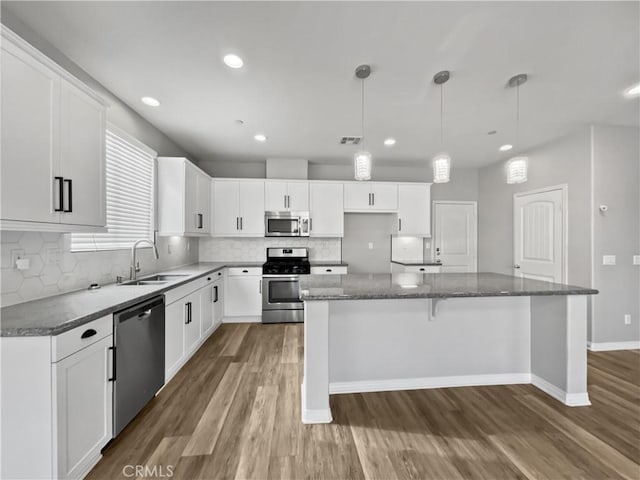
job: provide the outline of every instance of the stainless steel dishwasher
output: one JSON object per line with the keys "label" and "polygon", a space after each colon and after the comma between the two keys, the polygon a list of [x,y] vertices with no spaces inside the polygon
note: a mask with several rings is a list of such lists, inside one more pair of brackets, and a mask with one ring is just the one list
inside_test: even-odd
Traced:
{"label": "stainless steel dishwasher", "polygon": [[113,379],[114,383],[113,394],[114,401],[113,430],[114,437],[118,435],[126,426],[153,397],[164,384],[165,364],[165,314],[164,297],[159,296],[114,314],[115,361]]}

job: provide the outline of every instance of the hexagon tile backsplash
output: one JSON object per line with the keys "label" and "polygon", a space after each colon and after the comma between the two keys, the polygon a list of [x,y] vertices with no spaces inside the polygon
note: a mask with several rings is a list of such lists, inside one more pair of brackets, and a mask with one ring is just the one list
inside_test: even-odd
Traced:
{"label": "hexagon tile backsplash", "polygon": [[[106,284],[115,282],[117,276],[129,276],[130,249],[94,252],[70,252],[66,235],[57,233],[17,232],[1,232],[1,247],[0,306],[6,306],[39,298],[87,288],[90,283]],[[157,243],[160,259],[155,261],[150,248],[142,248],[139,253],[140,264],[142,268],[141,275],[198,262],[198,240],[179,237],[158,237]],[[15,268],[15,257],[25,258],[29,260],[29,270],[19,270]]]}
{"label": "hexagon tile backsplash", "polygon": [[341,238],[304,238],[288,237],[286,238],[201,238],[199,248],[200,261],[249,261],[253,262],[266,260],[266,247],[309,247],[310,261],[341,261]]}

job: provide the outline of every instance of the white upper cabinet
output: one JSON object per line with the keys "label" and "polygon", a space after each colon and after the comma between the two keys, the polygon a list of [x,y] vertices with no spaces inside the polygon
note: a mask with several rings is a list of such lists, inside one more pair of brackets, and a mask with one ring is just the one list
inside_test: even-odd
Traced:
{"label": "white upper cabinet", "polygon": [[208,236],[210,232],[210,205],[210,177],[186,159],[181,157],[158,157],[158,226],[160,235]]}
{"label": "white upper cabinet", "polygon": [[344,211],[380,211],[395,212],[398,207],[398,184],[389,182],[349,182],[344,184]]}
{"label": "white upper cabinet", "polygon": [[315,237],[342,237],[344,233],[344,216],[343,183],[311,183],[310,188],[310,236]]}
{"label": "white upper cabinet", "polygon": [[261,180],[234,180],[214,179],[212,183],[213,193],[212,197],[213,231],[213,236],[241,236],[260,237],[264,236],[265,188],[265,182]]}
{"label": "white upper cabinet", "polygon": [[96,231],[104,227],[106,218],[105,187],[105,152],[106,106],[100,97],[6,28],[2,28],[1,73],[1,111],[2,121],[1,208],[0,215],[2,229],[56,231]]}
{"label": "white upper cabinet", "polygon": [[265,183],[265,210],[270,211],[309,211],[309,183],[303,181],[297,182],[271,181],[267,180]]}
{"label": "white upper cabinet", "polygon": [[428,237],[431,235],[430,226],[430,184],[399,184],[398,189],[398,234],[406,236],[419,236]]}

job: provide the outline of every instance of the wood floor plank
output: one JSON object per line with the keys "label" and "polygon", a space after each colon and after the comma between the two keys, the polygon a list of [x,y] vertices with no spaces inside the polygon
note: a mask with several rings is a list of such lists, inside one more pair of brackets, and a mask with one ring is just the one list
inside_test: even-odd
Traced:
{"label": "wood floor plank", "polygon": [[214,448],[239,384],[245,366],[244,364],[230,363],[220,383],[219,387],[212,396],[208,405],[183,452],[183,456],[204,455],[211,454]]}
{"label": "wood floor plank", "polygon": [[239,350],[242,343],[249,329],[250,325],[251,324],[245,323],[241,324],[237,324],[231,325],[234,331],[220,353],[220,355],[225,356],[234,356],[238,355]]}
{"label": "wood floor plank", "polygon": [[299,343],[299,339],[298,332],[301,330],[295,325],[286,325],[285,327],[282,351],[281,360],[282,363],[298,363],[299,359],[298,355]]}
{"label": "wood floor plank", "polygon": [[173,476],[174,469],[180,458],[181,454],[189,440],[189,436],[181,436],[177,437],[167,437],[163,438],[159,445],[145,463],[141,474],[136,477],[136,480],[140,480],[149,478],[154,479],[164,478]]}

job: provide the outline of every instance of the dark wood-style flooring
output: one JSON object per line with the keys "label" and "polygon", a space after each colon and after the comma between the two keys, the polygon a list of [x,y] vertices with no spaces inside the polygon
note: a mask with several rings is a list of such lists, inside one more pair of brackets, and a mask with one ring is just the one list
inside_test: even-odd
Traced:
{"label": "dark wood-style flooring", "polygon": [[303,325],[226,324],[222,325],[179,373],[104,452],[104,457],[89,475],[89,479],[129,479],[134,465],[148,466],[139,478],[213,479],[361,479],[457,479],[461,478],[600,479],[617,478],[640,479],[640,351],[589,353],[589,393],[593,406],[569,408],[529,385],[439,389],[381,393],[335,395],[330,398],[335,422],[327,425],[303,425],[300,420],[300,387],[302,374]]}

